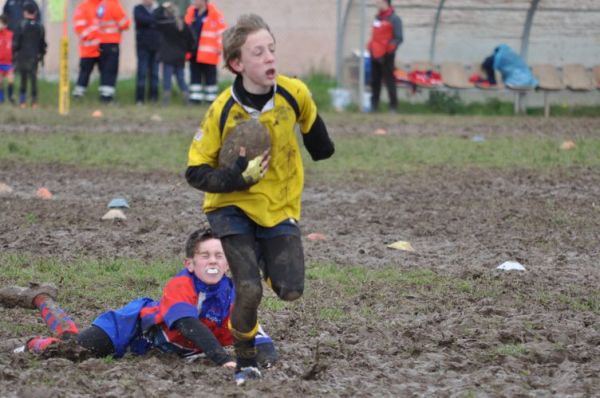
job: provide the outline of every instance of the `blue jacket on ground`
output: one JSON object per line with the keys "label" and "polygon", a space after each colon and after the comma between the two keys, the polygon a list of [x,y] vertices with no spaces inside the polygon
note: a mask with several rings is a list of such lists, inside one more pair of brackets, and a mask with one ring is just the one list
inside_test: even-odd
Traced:
{"label": "blue jacket on ground", "polygon": [[531,70],[521,57],[506,44],[501,44],[494,51],[494,69],[500,71],[504,84],[510,88],[525,87],[535,87],[538,85],[538,81],[534,76]]}

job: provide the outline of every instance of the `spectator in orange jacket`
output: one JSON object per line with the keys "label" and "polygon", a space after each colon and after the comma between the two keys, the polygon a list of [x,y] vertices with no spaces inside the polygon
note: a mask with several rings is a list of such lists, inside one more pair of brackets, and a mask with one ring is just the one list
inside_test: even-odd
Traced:
{"label": "spectator in orange jacket", "polygon": [[99,21],[100,53],[100,100],[103,102],[112,102],[116,91],[115,87],[117,79],[119,62],[121,36],[123,31],[129,29],[131,21],[126,14],[119,0],[91,0],[97,2],[96,15]]}
{"label": "spectator in orange jacket", "polygon": [[88,86],[91,74],[95,66],[99,66],[100,50],[99,29],[96,11],[98,4],[98,0],[82,0],[75,10],[73,17],[73,24],[74,30],[79,39],[79,54],[80,58],[79,69],[79,73],[76,85],[73,91],[73,96],[79,98],[84,96]]}
{"label": "spectator in orange jacket", "polygon": [[195,44],[190,61],[190,67],[191,83],[189,88],[190,92],[190,101],[193,103],[200,103],[204,101],[211,103],[216,99],[218,89],[217,82],[217,66],[219,62],[222,50],[222,34],[226,27],[223,15],[214,4],[208,2],[208,0],[192,0],[192,4],[188,8],[185,17],[186,24],[190,26],[195,40]]}
{"label": "spectator in orange jacket", "polygon": [[395,13],[390,0],[376,0],[375,2],[378,12],[373,22],[372,29],[372,35],[368,45],[371,62],[371,111],[377,111],[378,109],[382,80],[384,81],[387,89],[390,103],[389,107],[391,111],[397,111],[398,103],[394,74],[395,56],[397,49],[403,41],[402,24],[400,17]]}

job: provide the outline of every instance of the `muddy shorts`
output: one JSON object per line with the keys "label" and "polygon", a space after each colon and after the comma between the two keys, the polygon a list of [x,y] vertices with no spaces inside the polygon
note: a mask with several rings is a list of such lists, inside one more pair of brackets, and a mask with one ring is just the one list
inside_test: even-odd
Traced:
{"label": "muddy shorts", "polygon": [[288,235],[300,237],[300,230],[297,224],[296,220],[290,218],[272,227],[263,227],[257,224],[252,220],[240,209],[234,206],[228,206],[210,212],[206,214],[209,223],[214,234],[220,238],[232,235],[253,235],[257,239],[269,239],[281,236],[288,236]]}
{"label": "muddy shorts", "polygon": [[115,351],[114,356],[118,358],[122,356],[129,351],[141,355],[145,353],[151,349],[153,345],[150,341],[144,338],[141,327],[140,314],[141,309],[155,301],[149,298],[143,297],[132,301],[123,307],[117,310],[110,310],[103,313],[94,320],[92,324],[102,329],[108,335],[112,342]]}

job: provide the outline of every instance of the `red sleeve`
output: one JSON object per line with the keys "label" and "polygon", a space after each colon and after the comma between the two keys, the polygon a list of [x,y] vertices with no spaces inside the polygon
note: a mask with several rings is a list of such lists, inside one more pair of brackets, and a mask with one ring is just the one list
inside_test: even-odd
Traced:
{"label": "red sleeve", "polygon": [[182,318],[191,317],[198,319],[199,315],[198,308],[197,309],[198,296],[193,285],[193,281],[190,277],[183,275],[178,275],[170,280],[165,286],[160,302],[159,311],[162,318],[168,328],[172,327],[173,323]]}

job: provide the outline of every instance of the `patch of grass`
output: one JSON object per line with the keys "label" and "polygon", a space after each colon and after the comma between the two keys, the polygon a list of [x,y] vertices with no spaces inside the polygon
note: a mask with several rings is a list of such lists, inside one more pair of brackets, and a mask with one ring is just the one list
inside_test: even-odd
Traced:
{"label": "patch of grass", "polygon": [[[514,114],[512,102],[502,101],[496,98],[489,98],[483,101],[466,103],[457,95],[433,90],[425,103],[414,103],[401,100],[399,104],[400,114],[438,114],[461,115],[485,115],[510,116]],[[309,88],[318,107],[321,112],[327,111],[332,108],[328,90],[337,86],[334,78],[319,72],[313,72],[301,78]],[[576,105],[578,106],[555,105],[550,108],[552,116],[585,117],[600,117],[600,106]],[[42,106],[57,108],[58,100],[58,82],[39,79],[39,101]],[[127,78],[119,80],[117,85],[116,102],[120,105],[135,105],[135,78]],[[99,79],[93,79],[84,98],[72,102],[73,106],[98,106],[98,93]],[[527,108],[527,115],[541,116],[545,113],[542,107]],[[219,79],[219,93],[233,83],[228,79]],[[176,87],[172,101],[172,105],[184,104]],[[358,107],[354,104],[347,109],[352,112],[358,111]]]}
{"label": "patch of grass", "polygon": [[527,354],[528,350],[524,345],[520,344],[507,344],[497,347],[493,352],[498,355],[509,356],[518,356],[522,355]]}
{"label": "patch of grass", "polygon": [[449,294],[454,294],[460,297],[465,295],[475,299],[483,297],[493,297],[498,294],[497,282],[489,280],[480,280],[477,284],[473,281],[450,276],[440,275],[428,269],[424,269],[404,271],[391,267],[373,270],[359,266],[340,266],[329,264],[314,264],[307,268],[306,276],[308,280],[314,280],[325,284],[334,285],[333,289],[340,289],[350,296],[361,293],[361,286],[394,283],[399,294],[403,292],[411,292],[421,294],[428,297],[442,297]]}
{"label": "patch of grass", "polygon": [[282,300],[276,297],[263,297],[261,303],[261,307],[262,307],[267,310],[275,312],[278,312],[288,308],[289,304]]}
{"label": "patch of grass", "polygon": [[341,309],[336,307],[323,307],[319,309],[319,318],[330,321],[336,321],[341,320],[347,318],[346,312]]}
{"label": "patch of grass", "polygon": [[157,299],[161,296],[163,284],[181,268],[181,262],[175,259],[171,260],[144,262],[139,260],[124,258],[104,259],[82,258],[67,262],[55,257],[42,257],[26,255],[0,254],[0,264],[3,271],[0,279],[1,285],[10,284],[25,285],[31,281],[53,282],[59,286],[59,301],[67,309],[77,309],[79,302],[91,300],[107,308],[114,308],[123,305],[132,299],[143,296],[148,296]]}

